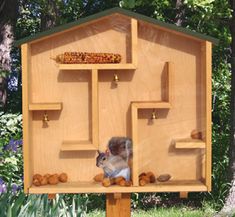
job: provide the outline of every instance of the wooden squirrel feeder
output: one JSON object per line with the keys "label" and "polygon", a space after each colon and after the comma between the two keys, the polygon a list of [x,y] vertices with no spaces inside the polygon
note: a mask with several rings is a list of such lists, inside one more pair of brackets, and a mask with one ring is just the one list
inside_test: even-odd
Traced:
{"label": "wooden squirrel feeder", "polygon": [[[198,192],[211,190],[211,61],[212,43],[217,43],[216,39],[200,34],[138,14],[118,8],[114,8],[60,27],[18,41],[16,45],[21,45],[22,55],[23,117],[24,191],[31,194],[80,193],[120,193],[143,192],[182,192]],[[93,177],[102,171],[95,165],[96,153],[98,149],[105,150],[105,145],[112,136],[127,136],[133,139],[133,161],[131,171],[133,185],[129,187],[113,186],[106,188],[93,181]],[[57,55],[74,51],[114,53],[121,54],[121,63],[85,64],[59,64],[53,60]],[[52,173],[55,171],[68,173],[68,182],[60,183],[55,186],[45,185],[38,187],[32,185],[32,176],[37,173],[41,174]],[[171,177],[170,181],[151,183],[143,186],[139,186],[139,173],[150,171],[157,175],[168,173]],[[191,132],[196,130],[202,136],[198,139],[191,138]],[[114,87],[112,83],[119,84]],[[47,122],[46,127],[42,122]]]}

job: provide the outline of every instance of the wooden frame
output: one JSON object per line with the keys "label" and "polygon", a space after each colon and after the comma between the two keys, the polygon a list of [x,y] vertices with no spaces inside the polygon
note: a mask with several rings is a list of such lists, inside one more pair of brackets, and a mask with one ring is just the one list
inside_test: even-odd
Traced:
{"label": "wooden frame", "polygon": [[[120,43],[125,41],[127,49],[129,60],[119,64],[56,64],[52,62],[47,63],[48,69],[48,81],[45,77],[44,67],[37,60],[43,61],[44,53],[46,57],[66,49],[70,42],[66,37],[65,43],[58,41],[69,31],[55,35],[55,41],[53,45],[48,46],[45,39],[22,45],[23,120],[24,160],[24,192],[38,194],[46,193],[50,194],[61,193],[102,193],[161,192],[181,192],[181,197],[186,197],[188,192],[195,191],[195,192],[211,190],[211,43],[207,41],[189,39],[173,32],[161,33],[165,29],[146,24],[142,21],[125,16],[129,23],[128,32]],[[103,187],[100,183],[93,182],[91,175],[95,175],[97,171],[91,165],[95,166],[95,156],[96,150],[105,148],[103,136],[111,135],[112,130],[118,135],[125,135],[131,137],[133,141],[133,152],[132,175],[133,186],[127,187],[112,186],[108,188]],[[190,173],[185,181],[175,165],[167,169],[176,175],[171,180],[165,183],[157,183],[139,187],[139,174],[148,169],[162,172],[163,166],[159,164],[160,160],[152,164],[148,163],[142,165],[141,159],[153,159],[151,151],[146,155],[140,152],[147,143],[153,152],[163,151],[169,160],[178,161],[181,156],[184,162],[196,162],[194,168],[203,164],[198,156],[205,156],[205,165],[202,166],[205,171],[205,175]],[[38,187],[32,185],[32,174],[39,173],[54,168],[60,170],[60,166],[67,169],[72,173],[69,183],[61,183],[55,186],[49,185]],[[48,167],[45,162],[39,165],[39,158],[49,160],[44,150],[44,143],[48,145],[45,137],[54,131],[58,131],[63,140],[57,139],[55,134],[50,138],[51,144],[47,148],[53,159],[59,158],[58,167],[52,161]],[[43,111],[49,111],[52,116],[51,127],[42,126],[40,116]],[[203,131],[203,139],[197,140],[188,138],[191,133],[186,131],[195,127]],[[177,58],[177,48],[189,63],[185,63],[189,68],[189,72],[182,72],[183,67]],[[153,121],[157,124],[146,124],[149,114],[153,110],[161,113],[161,118]],[[70,135],[69,131],[76,123],[75,119],[69,127],[68,122],[79,115],[78,124],[82,125],[74,130],[79,135]],[[71,168],[75,161],[85,177],[83,181]],[[112,84],[112,74],[117,72],[122,78],[116,86]],[[149,38],[144,28],[160,33],[156,38]],[[180,105],[185,112],[187,108],[190,112],[184,116],[180,114]],[[105,117],[111,124],[104,130],[104,121]],[[148,51],[141,56],[145,43],[149,43],[147,47]],[[169,131],[170,139],[163,133],[164,126]],[[184,38],[186,45],[180,47],[177,43]],[[144,69],[147,55],[153,55]],[[107,112],[102,106],[102,102],[107,102]],[[71,43],[72,48],[77,42],[76,36]],[[77,109],[77,113],[73,112],[70,118],[70,109]],[[150,143],[154,144],[159,140],[159,144],[152,148]],[[83,106],[83,100],[88,100],[88,105]],[[88,128],[89,133],[84,129],[84,134],[82,124]],[[159,129],[159,135],[148,136],[153,134]],[[69,94],[63,95],[63,87]],[[80,96],[76,100],[74,90]],[[121,123],[120,118],[125,119],[125,124]],[[102,31],[100,35],[105,35],[107,31]],[[187,99],[181,99],[180,93]],[[150,137],[146,143],[141,142]],[[176,128],[182,124],[182,129]],[[117,193],[116,200],[121,195]],[[112,19],[111,15],[105,19]],[[113,47],[109,44],[111,52]],[[191,77],[186,73],[192,73]],[[110,32],[106,34],[117,34]],[[147,73],[151,74],[150,79]],[[78,27],[70,31],[75,31]],[[169,48],[174,47],[174,51]],[[49,90],[44,90],[47,86]],[[86,117],[89,121],[84,121]],[[109,133],[105,134],[106,129]],[[95,24],[95,21],[89,24]],[[188,88],[193,86],[192,90]],[[54,47],[54,51],[50,46]]]}

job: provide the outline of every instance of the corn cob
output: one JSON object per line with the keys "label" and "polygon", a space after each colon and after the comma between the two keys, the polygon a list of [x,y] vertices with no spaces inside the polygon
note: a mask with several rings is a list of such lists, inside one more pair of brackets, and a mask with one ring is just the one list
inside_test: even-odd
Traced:
{"label": "corn cob", "polygon": [[66,52],[63,54],[57,55],[55,59],[55,60],[57,63],[66,64],[94,64],[113,63],[120,63],[121,61],[121,56],[120,54],[106,53],[97,53],[79,52]]}

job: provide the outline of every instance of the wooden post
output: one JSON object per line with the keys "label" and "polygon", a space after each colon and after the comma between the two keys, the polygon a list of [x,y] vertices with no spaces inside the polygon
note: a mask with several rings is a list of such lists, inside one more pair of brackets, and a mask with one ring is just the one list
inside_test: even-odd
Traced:
{"label": "wooden post", "polygon": [[48,199],[51,200],[56,198],[56,194],[48,194]]}
{"label": "wooden post", "polygon": [[131,215],[131,204],[130,193],[122,193],[120,198],[118,197],[117,196],[115,200],[115,194],[109,193],[110,194],[106,194],[106,217],[130,217]]}
{"label": "wooden post", "polygon": [[188,192],[179,192],[180,194],[180,198],[183,199],[187,199],[188,197]]}

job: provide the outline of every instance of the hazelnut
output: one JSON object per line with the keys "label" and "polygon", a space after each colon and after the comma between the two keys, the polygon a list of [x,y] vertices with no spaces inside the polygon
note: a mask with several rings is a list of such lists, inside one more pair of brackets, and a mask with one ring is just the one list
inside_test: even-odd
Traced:
{"label": "hazelnut", "polygon": [[38,174],[34,174],[36,175],[33,175],[33,180],[37,179],[37,180],[41,181],[42,179],[42,175]]}
{"label": "hazelnut", "polygon": [[48,179],[44,176],[43,176],[41,181],[41,185],[47,185],[48,183]]}
{"label": "hazelnut", "polygon": [[104,178],[102,182],[103,186],[105,187],[109,187],[111,184],[111,182],[109,178]]}
{"label": "hazelnut", "polygon": [[34,179],[33,181],[33,185],[38,186],[42,185],[41,184],[39,180],[38,179]]}
{"label": "hazelnut", "polygon": [[48,174],[46,174],[42,177],[46,177],[48,179],[51,175],[47,173]]}
{"label": "hazelnut", "polygon": [[145,174],[144,172],[140,174],[139,177],[139,178],[143,176],[146,176],[146,172]]}
{"label": "hazelnut", "polygon": [[61,173],[59,176],[59,181],[64,183],[67,182],[68,178],[67,174],[65,173]]}
{"label": "hazelnut", "polygon": [[125,179],[122,179],[119,183],[120,186],[125,186],[126,184],[126,183]]}
{"label": "hazelnut", "polygon": [[147,184],[150,183],[150,178],[147,176],[142,176],[141,178],[143,181],[144,179]]}
{"label": "hazelnut", "polygon": [[130,186],[132,185],[132,181],[126,181],[125,186],[129,187]]}
{"label": "hazelnut", "polygon": [[155,183],[156,179],[154,174],[152,172],[148,172],[146,175],[148,178],[149,176],[150,182],[151,183]]}
{"label": "hazelnut", "polygon": [[198,130],[193,130],[191,133],[191,138],[194,139],[200,139],[201,141],[202,137],[202,132],[196,131]]}
{"label": "hazelnut", "polygon": [[124,177],[120,176],[121,177],[116,177],[115,180],[115,184],[118,184],[119,185],[122,180],[125,180]]}
{"label": "hazelnut", "polygon": [[100,173],[101,174],[98,174],[93,178],[95,182],[102,182],[104,178],[104,174]]}
{"label": "hazelnut", "polygon": [[59,181],[57,176],[53,175],[48,178],[48,183],[52,185],[54,185],[58,184]]}
{"label": "hazelnut", "polygon": [[147,185],[146,180],[142,179],[139,180],[139,185],[142,186],[146,185],[146,183]]}

